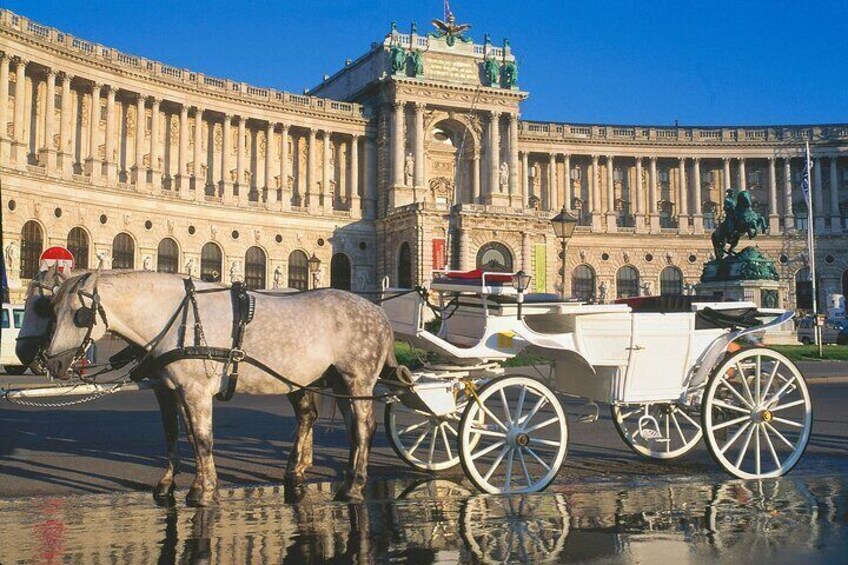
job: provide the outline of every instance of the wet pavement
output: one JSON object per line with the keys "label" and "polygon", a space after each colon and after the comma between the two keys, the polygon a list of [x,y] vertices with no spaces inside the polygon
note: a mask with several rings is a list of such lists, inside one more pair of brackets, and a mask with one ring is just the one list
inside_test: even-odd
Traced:
{"label": "wet pavement", "polygon": [[31,498],[0,500],[0,563],[299,563],[330,561],[437,563],[470,562],[700,563],[760,561],[770,563],[842,563],[848,546],[848,475],[825,477],[792,477],[759,483],[750,481],[688,482],[662,481],[658,484],[599,484],[556,487],[542,494],[518,496],[495,496],[472,493],[467,487],[447,480],[374,482],[370,485],[366,504],[354,505],[331,502],[334,484],[312,483],[303,499],[291,504],[283,487],[258,486],[223,490],[218,507],[192,510],[179,503],[170,508],[156,507],[147,493]]}

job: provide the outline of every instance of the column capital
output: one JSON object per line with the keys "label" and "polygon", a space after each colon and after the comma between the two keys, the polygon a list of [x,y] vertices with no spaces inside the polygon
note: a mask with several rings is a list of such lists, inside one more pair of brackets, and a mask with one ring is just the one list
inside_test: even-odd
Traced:
{"label": "column capital", "polygon": [[0,60],[7,59],[11,58],[10,57],[7,52],[0,50]]}
{"label": "column capital", "polygon": [[104,84],[99,82],[93,81],[92,81],[90,86],[91,86],[92,91],[96,90],[99,91],[104,87]]}
{"label": "column capital", "polygon": [[223,114],[224,118],[224,122],[228,123],[231,122],[234,116],[232,113],[225,113]]}
{"label": "column capital", "polygon": [[413,101],[413,106],[416,111],[421,111],[427,108],[427,104],[428,103],[420,101],[415,101],[414,103]]}
{"label": "column capital", "polygon": [[70,82],[71,81],[75,78],[75,75],[66,71],[62,71],[58,73],[60,77],[61,78],[66,81]]}
{"label": "column capital", "polygon": [[612,154],[605,156],[608,161],[611,162],[614,160],[614,155],[610,155]]}
{"label": "column capital", "polygon": [[187,117],[189,109],[189,106],[185,104],[181,104],[180,111],[181,116],[184,115]]}
{"label": "column capital", "polygon": [[649,157],[650,162],[655,164],[657,162],[658,158],[657,156],[653,155]]}
{"label": "column capital", "polygon": [[270,132],[273,132],[275,129],[277,124],[275,123],[277,122],[271,121],[269,120],[266,125],[266,129],[270,130]]}
{"label": "column capital", "polygon": [[246,125],[246,118],[242,115],[240,114],[232,116],[237,119],[236,120],[239,125],[243,125],[242,124]]}
{"label": "column capital", "polygon": [[591,154],[591,159],[596,165],[599,159],[599,155],[597,154]]}
{"label": "column capital", "polygon": [[694,163],[699,164],[700,164],[701,158],[702,157],[693,157],[692,159]]}
{"label": "column capital", "polygon": [[351,135],[351,141],[353,142],[357,142],[362,136],[361,134],[353,133]]}
{"label": "column capital", "polygon": [[159,105],[162,101],[161,97],[153,96],[148,96],[147,98],[151,103],[153,105]]}
{"label": "column capital", "polygon": [[501,116],[502,112],[498,110],[491,110],[487,113],[489,113],[491,119],[493,120],[498,118]]}
{"label": "column capital", "polygon": [[12,61],[16,63],[16,65],[21,65],[25,68],[30,62],[30,60],[22,56],[14,56],[13,58],[12,56]]}
{"label": "column capital", "polygon": [[200,106],[195,105],[191,107],[193,108],[195,113],[195,117],[201,117],[205,110],[205,108]]}
{"label": "column capital", "polygon": [[285,134],[289,131],[290,127],[290,124],[284,122],[280,122],[279,124],[281,128],[283,134]]}
{"label": "column capital", "polygon": [[317,130],[315,128],[309,127],[307,129],[310,140],[314,140],[315,139],[317,134]]}
{"label": "column capital", "polygon": [[58,74],[56,70],[52,68],[48,68],[45,73],[46,76],[48,80],[52,77],[55,81],[55,78]]}
{"label": "column capital", "polygon": [[730,162],[731,158],[727,157],[723,157],[722,159],[723,163],[727,164],[728,163]]}
{"label": "column capital", "polygon": [[403,109],[406,103],[405,101],[395,100],[394,100],[390,102],[391,107],[396,111],[400,109]]}

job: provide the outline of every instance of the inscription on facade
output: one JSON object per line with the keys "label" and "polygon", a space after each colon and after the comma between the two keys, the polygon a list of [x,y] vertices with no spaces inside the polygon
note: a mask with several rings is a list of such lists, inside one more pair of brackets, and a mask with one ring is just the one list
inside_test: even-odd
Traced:
{"label": "inscription on facade", "polygon": [[470,83],[479,84],[480,81],[478,68],[476,62],[462,59],[448,59],[444,58],[428,57],[425,63],[424,69],[426,78],[431,79],[453,82]]}

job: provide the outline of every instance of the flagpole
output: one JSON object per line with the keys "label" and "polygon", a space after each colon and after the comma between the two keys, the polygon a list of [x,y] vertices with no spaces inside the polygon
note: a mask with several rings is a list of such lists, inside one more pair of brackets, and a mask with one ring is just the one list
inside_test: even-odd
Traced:
{"label": "flagpole", "polygon": [[816,274],[816,262],[814,228],[815,222],[814,203],[811,174],[812,172],[810,154],[809,141],[805,141],[805,164],[807,180],[807,199],[808,219],[807,240],[809,259],[809,271],[811,279],[812,299],[812,307],[814,319],[814,335],[816,343],[819,348],[819,354],[821,358],[821,334],[817,319],[818,309]]}

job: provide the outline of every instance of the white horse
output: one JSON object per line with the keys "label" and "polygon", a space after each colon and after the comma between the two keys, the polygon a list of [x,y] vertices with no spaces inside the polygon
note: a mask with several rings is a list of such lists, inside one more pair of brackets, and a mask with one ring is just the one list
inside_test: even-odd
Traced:
{"label": "white horse", "polygon": [[[170,495],[177,470],[176,447],[178,429],[177,412],[181,414],[196,457],[196,476],[187,496],[189,505],[209,505],[216,499],[217,477],[212,455],[212,398],[228,386],[227,363],[219,359],[180,359],[162,367],[155,359],[182,347],[184,342],[231,350],[235,318],[231,292],[219,284],[196,282],[196,314],[180,275],[126,271],[111,271],[77,274],[66,279],[54,270],[41,274],[29,287],[24,325],[16,352],[27,365],[42,351],[49,373],[56,378],[66,378],[75,368],[89,342],[99,340],[108,330],[136,347],[152,365],[153,373],[145,376],[157,379],[156,395],[161,407],[168,446],[168,465],[153,494],[160,497]],[[279,297],[255,292],[255,318],[245,327],[242,351],[286,378],[287,383],[248,363],[241,363],[237,392],[253,394],[288,394],[297,415],[297,436],[286,470],[286,479],[298,487],[312,463],[312,428],[317,416],[314,391],[301,388],[323,382],[333,388],[351,440],[348,472],[337,499],[361,501],[367,474],[367,461],[375,426],[371,396],[378,377],[399,369],[394,354],[392,328],[382,309],[351,293],[329,289]]]}

